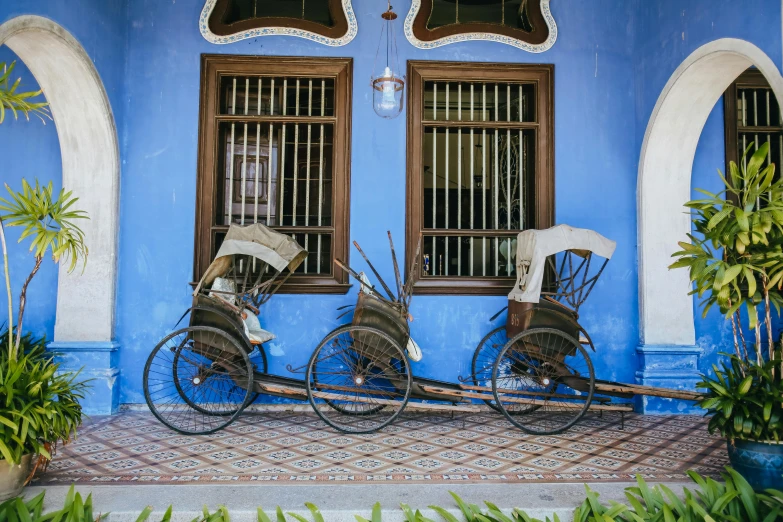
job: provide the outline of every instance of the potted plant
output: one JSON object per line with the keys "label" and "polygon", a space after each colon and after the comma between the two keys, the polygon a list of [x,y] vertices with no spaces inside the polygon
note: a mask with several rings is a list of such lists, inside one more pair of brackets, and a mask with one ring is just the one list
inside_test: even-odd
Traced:
{"label": "potted plant", "polygon": [[[23,323],[28,287],[49,253],[55,263],[67,259],[71,271],[81,262],[86,262],[87,250],[82,232],[73,220],[86,218],[85,213],[72,209],[77,199],[63,189],[56,196],[52,184],[42,186],[36,181],[33,187],[23,179],[21,192],[15,192],[6,185],[10,198],[0,200],[0,239],[8,304],[8,320],[4,331],[0,335],[0,461],[0,500],[17,495],[36,471],[50,460],[59,442],[67,442],[81,423],[83,416],[79,402],[87,383],[76,381],[77,374],[60,372],[52,354],[46,352],[45,341],[23,333]],[[23,226],[20,242],[30,237],[30,249],[35,259],[34,266],[21,288],[17,321],[14,327],[13,305],[7,248],[4,226]],[[9,80],[14,64],[9,67],[0,64],[3,74],[0,78],[0,124],[4,120],[5,110],[10,109],[16,118],[21,111],[29,120],[29,114],[37,114],[43,121],[48,115],[45,102],[30,102],[42,92],[17,92],[19,80],[10,85]]]}
{"label": "potted plant", "polygon": [[689,201],[686,205],[691,211],[695,234],[689,234],[690,242],[680,242],[681,250],[672,255],[679,259],[668,268],[688,267],[694,287],[691,293],[705,298],[701,303],[704,317],[715,304],[732,324],[734,354],[721,354],[729,359],[719,367],[713,365],[715,376],[704,375],[698,386],[706,390],[705,397],[700,403],[710,417],[709,432],[718,431],[726,438],[731,464],[756,488],[783,488],[783,368],[773,335],[772,307],[779,311],[783,298],[780,291],[783,274],[783,180],[775,177],[775,165],[768,161],[769,145],[765,143],[749,157],[750,147],[745,152],[740,166],[731,161],[728,178],[718,171],[725,189],[715,194],[698,189],[706,198]]}
{"label": "potted plant", "polygon": [[[83,399],[86,383],[76,381],[77,374],[59,371],[51,353],[46,353],[46,342],[44,338],[33,338],[31,334],[25,334],[20,338],[19,351],[15,359],[11,361],[8,350],[0,350],[0,394],[5,400],[0,402],[0,493],[0,501],[17,496],[38,470],[44,470],[56,451],[59,442],[67,443],[81,424],[83,416],[79,400]],[[0,340],[5,341],[14,337],[11,330],[6,329],[0,336]]]}

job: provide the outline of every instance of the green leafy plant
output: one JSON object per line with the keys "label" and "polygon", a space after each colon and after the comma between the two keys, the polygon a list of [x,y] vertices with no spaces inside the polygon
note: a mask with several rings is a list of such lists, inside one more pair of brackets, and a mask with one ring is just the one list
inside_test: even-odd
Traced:
{"label": "green leafy plant", "polygon": [[763,493],[755,492],[747,481],[733,469],[729,468],[722,474],[724,484],[710,478],[705,478],[692,471],[687,473],[700,489],[694,492],[685,487],[681,497],[663,484],[650,488],[641,477],[637,475],[637,486],[625,489],[627,504],[610,502],[608,506],[599,502],[599,494],[586,487],[587,497],[574,513],[573,522],[670,522],[684,522],[751,521],[768,522],[779,521],[783,516],[783,491],[769,490]]}
{"label": "green leafy plant", "polygon": [[[765,143],[748,158],[750,147],[745,152],[740,166],[731,161],[728,178],[718,171],[725,188],[715,194],[697,188],[707,198],[690,201],[684,205],[691,210],[693,226],[700,238],[695,234],[689,234],[690,242],[679,242],[681,250],[672,254],[677,260],[669,268],[688,268],[694,287],[691,293],[705,298],[701,303],[704,316],[716,304],[732,325],[735,353],[741,360],[749,357],[740,319],[740,309],[744,308],[747,313],[749,329],[755,332],[755,355],[757,364],[762,362],[762,326],[766,329],[770,359],[774,345],[771,321],[771,305],[779,310],[783,299],[779,292],[783,275],[783,179],[775,179],[775,164],[768,162],[769,144]],[[764,320],[759,321],[759,306]]]}
{"label": "green leafy plant", "polygon": [[[775,178],[775,165],[769,161],[769,144],[765,143],[749,157],[751,146],[745,151],[740,166],[731,161],[728,178],[718,171],[725,189],[715,194],[699,189],[707,198],[689,201],[685,206],[691,210],[695,234],[689,234],[690,242],[679,242],[681,250],[672,255],[679,259],[668,268],[688,268],[694,288],[691,293],[703,298],[701,303],[704,317],[715,304],[731,323],[734,349],[728,364],[722,363],[722,371],[715,367],[715,378],[703,375],[698,387],[707,390],[699,404],[711,417],[709,431],[718,431],[729,439],[771,440],[779,441],[782,435],[780,394],[783,365],[773,362],[776,346],[772,328],[772,307],[779,313],[783,297],[780,292],[783,281],[783,179]],[[741,316],[741,309],[746,310],[748,327],[755,335],[755,341],[748,343],[745,338]],[[768,347],[765,354],[761,346],[764,336]]]}
{"label": "green leafy plant", "polygon": [[93,517],[93,504],[91,494],[85,499],[71,486],[66,496],[62,509],[46,514],[42,514],[45,492],[41,492],[30,500],[25,500],[20,497],[8,500],[0,504],[0,520],[11,522],[98,522],[107,517],[108,513]]}
{"label": "green leafy plant", "polygon": [[30,237],[30,249],[35,258],[35,265],[23,284],[19,300],[19,309],[16,326],[18,334],[14,351],[18,351],[23,324],[23,318],[26,302],[27,288],[39,269],[47,252],[51,253],[53,261],[57,263],[64,259],[69,261],[68,271],[73,271],[81,260],[84,265],[89,251],[84,242],[84,233],[74,222],[79,219],[87,219],[86,212],[72,208],[78,200],[63,188],[55,198],[52,182],[43,186],[36,180],[33,187],[26,180],[22,180],[22,192],[15,192],[6,183],[6,188],[10,195],[9,199],[0,198],[0,212],[6,213],[1,217],[8,227],[18,226],[25,227],[19,238],[20,242]]}
{"label": "green leafy plant", "polygon": [[717,431],[731,441],[737,439],[763,441],[780,441],[783,433],[783,405],[781,401],[783,394],[783,380],[775,377],[775,372],[781,368],[781,361],[778,357],[760,364],[753,361],[744,361],[734,355],[724,354],[729,356],[729,362],[723,361],[720,369],[714,364],[715,378],[704,377],[697,387],[707,389],[707,397],[698,404],[711,416],[708,426],[710,433]]}
{"label": "green leafy plant", "polygon": [[[87,383],[83,381],[77,381],[78,373],[58,373],[59,365],[54,361],[53,354],[46,352],[45,338],[37,339],[29,334],[22,336],[22,349],[15,359],[10,359],[8,352],[0,349],[0,457],[12,464],[19,464],[24,455],[31,454],[39,456],[32,473],[41,467],[45,468],[60,443],[67,443],[75,433],[76,428],[81,424],[83,415],[79,400],[83,398]],[[0,336],[1,341],[13,334],[7,328]]]}
{"label": "green leafy plant", "polygon": [[35,98],[43,94],[41,90],[35,91],[17,92],[21,82],[21,78],[17,78],[12,84],[11,79],[16,63],[15,61],[7,65],[5,62],[0,62],[0,94],[0,124],[4,121],[6,109],[11,110],[15,119],[17,119],[20,112],[29,120],[30,114],[36,115],[45,123],[47,119],[51,119],[48,108],[48,103],[44,101],[32,101]]}

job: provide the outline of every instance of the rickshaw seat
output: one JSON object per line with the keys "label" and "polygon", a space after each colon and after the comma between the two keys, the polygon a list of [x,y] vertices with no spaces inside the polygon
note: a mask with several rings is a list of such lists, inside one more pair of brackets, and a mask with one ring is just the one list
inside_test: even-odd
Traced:
{"label": "rickshaw seat", "polygon": [[577,339],[580,335],[576,312],[564,305],[543,297],[538,303],[519,302],[515,300],[509,300],[507,324],[506,328],[509,339],[525,330],[536,328],[551,328],[560,330]]}

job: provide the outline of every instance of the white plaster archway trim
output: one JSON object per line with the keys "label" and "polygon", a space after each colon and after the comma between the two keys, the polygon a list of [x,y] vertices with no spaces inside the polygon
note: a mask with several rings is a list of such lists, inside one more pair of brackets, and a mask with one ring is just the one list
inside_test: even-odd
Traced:
{"label": "white plaster archway trim", "polygon": [[89,213],[89,221],[79,224],[85,233],[90,258],[83,274],[79,269],[68,275],[65,265],[60,267],[58,286],[55,340],[59,342],[111,342],[114,334],[115,295],[120,167],[116,128],[108,97],[94,64],[78,41],[65,29],[51,20],[37,16],[19,16],[0,25],[0,45],[5,44],[14,51],[31,71],[49,101],[61,148],[63,186],[79,197],[78,206]]}
{"label": "white plaster archway trim", "polygon": [[666,268],[672,261],[671,254],[678,249],[677,242],[687,240],[686,235],[691,229],[689,217],[684,211],[683,204],[690,199],[692,166],[698,141],[708,116],[725,90],[744,70],[754,64],[767,78],[778,100],[783,103],[783,78],[772,60],[755,45],[740,39],[718,39],[697,49],[676,69],[661,93],[648,123],[641,152],[637,187],[640,311],[640,332],[642,345],[661,345],[678,346],[695,344],[693,297],[687,295],[691,287],[686,269],[670,271]]}

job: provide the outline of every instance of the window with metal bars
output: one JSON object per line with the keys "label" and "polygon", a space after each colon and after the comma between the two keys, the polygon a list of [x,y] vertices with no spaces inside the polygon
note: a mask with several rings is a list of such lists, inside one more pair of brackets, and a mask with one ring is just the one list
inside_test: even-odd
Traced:
{"label": "window with metal bars", "polygon": [[421,235],[420,261],[414,288],[416,293],[507,294],[515,277],[516,233],[527,228],[546,228],[552,225],[554,212],[552,66],[521,64],[473,64],[410,61],[408,67],[409,89],[408,118],[408,187],[407,252],[410,267]]}
{"label": "window with metal bars", "polygon": [[751,146],[751,154],[764,143],[770,143],[767,163],[775,163],[779,168],[783,161],[783,120],[778,102],[766,79],[756,68],[746,70],[729,88],[724,96],[725,145],[726,165],[731,161],[739,163],[746,149]]}
{"label": "window with metal bars", "polygon": [[217,251],[230,224],[246,225],[260,223],[290,235],[308,251],[308,257],[280,291],[291,293],[345,293],[349,286],[344,274],[335,272],[333,259],[348,257],[348,221],[351,59],[284,58],[205,55],[202,60],[201,110],[194,276],[199,279]]}

